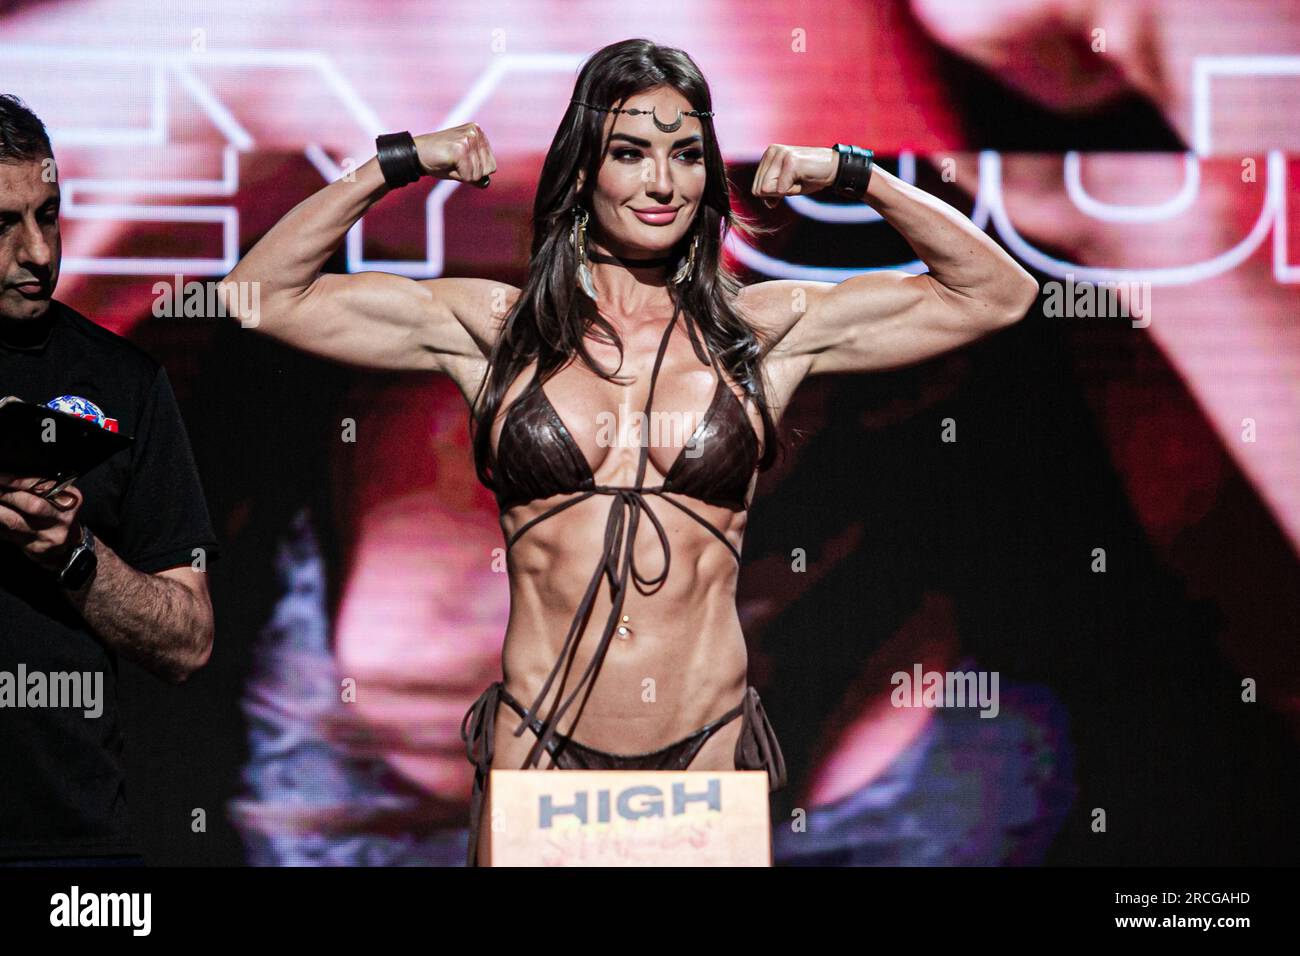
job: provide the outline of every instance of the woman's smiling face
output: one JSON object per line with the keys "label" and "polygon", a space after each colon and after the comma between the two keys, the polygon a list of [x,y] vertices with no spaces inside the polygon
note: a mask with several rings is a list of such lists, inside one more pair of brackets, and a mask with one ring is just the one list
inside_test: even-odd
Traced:
{"label": "woman's smiling face", "polygon": [[[603,130],[609,143],[602,160],[591,201],[595,240],[613,254],[642,257],[666,254],[690,230],[705,189],[706,169],[700,118],[682,115],[681,127],[671,133],[658,130],[653,119],[670,126],[682,112],[695,108],[683,95],[670,87],[662,87],[631,96],[620,108],[655,110],[654,118],[648,114],[608,113]],[[584,182],[584,171],[579,171],[579,189]]]}

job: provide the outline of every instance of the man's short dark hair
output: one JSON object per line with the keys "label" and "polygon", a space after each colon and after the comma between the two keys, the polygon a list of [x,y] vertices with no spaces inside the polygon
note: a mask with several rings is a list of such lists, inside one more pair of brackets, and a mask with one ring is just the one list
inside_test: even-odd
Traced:
{"label": "man's short dark hair", "polygon": [[52,146],[44,124],[26,105],[19,97],[9,94],[0,94],[0,163],[31,162],[53,156]]}

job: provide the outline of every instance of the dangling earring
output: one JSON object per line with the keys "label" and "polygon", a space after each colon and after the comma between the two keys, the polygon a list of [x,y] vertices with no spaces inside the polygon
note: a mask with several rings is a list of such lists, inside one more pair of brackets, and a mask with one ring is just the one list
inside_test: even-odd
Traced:
{"label": "dangling earring", "polygon": [[701,238],[701,231],[697,229],[688,251],[688,255],[682,259],[672,280],[674,284],[680,284],[689,280],[693,274]]}
{"label": "dangling earring", "polygon": [[597,301],[598,297],[588,263],[586,251],[586,229],[589,217],[587,210],[580,206],[574,206],[574,221],[570,236],[570,243],[575,252],[577,263],[577,276],[580,287],[593,301]]}

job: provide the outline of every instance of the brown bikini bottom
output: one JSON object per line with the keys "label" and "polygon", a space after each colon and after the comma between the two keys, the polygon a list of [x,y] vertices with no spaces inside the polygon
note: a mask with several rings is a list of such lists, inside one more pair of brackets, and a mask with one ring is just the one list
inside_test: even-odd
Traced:
{"label": "brown bikini bottom", "polygon": [[[780,791],[787,783],[786,767],[779,743],[764,710],[757,690],[752,685],[747,687],[743,701],[726,713],[678,741],[656,751],[639,754],[616,754],[599,750],[557,733],[547,747],[555,769],[604,770],[686,770],[699,751],[711,736],[737,716],[742,716],[742,726],[735,750],[734,762],[736,770],[765,770],[769,777],[769,792]],[[467,866],[476,866],[478,838],[488,773],[492,767],[495,721],[499,702],[505,702],[523,719],[527,709],[497,680],[485,690],[466,713],[461,725],[461,736],[466,745],[467,757],[476,768],[471,801]],[[535,716],[529,724],[535,735],[539,735],[541,721]]]}

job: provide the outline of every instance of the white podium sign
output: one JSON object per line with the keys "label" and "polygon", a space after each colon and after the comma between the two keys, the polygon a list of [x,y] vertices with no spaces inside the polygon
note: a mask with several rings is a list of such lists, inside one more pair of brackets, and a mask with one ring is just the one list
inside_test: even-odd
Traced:
{"label": "white podium sign", "polygon": [[762,771],[591,771],[550,770],[494,770],[489,773],[486,816],[480,838],[488,841],[490,863],[494,866],[772,866],[767,774]]}

